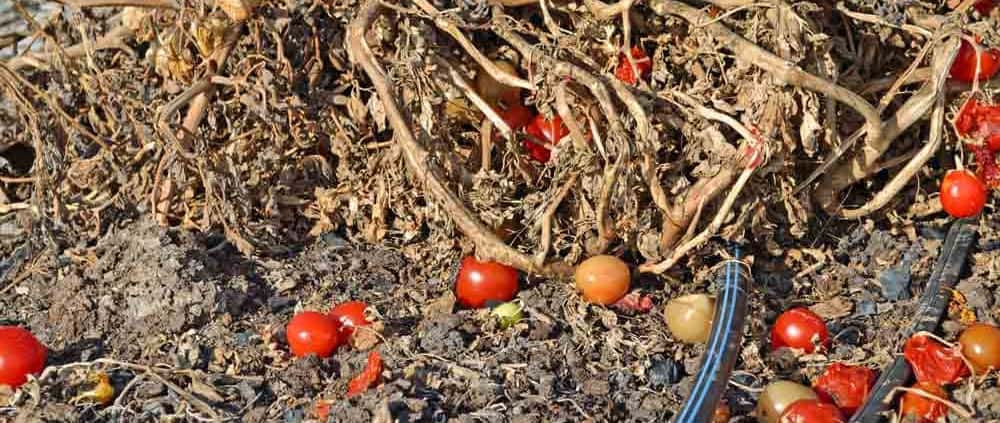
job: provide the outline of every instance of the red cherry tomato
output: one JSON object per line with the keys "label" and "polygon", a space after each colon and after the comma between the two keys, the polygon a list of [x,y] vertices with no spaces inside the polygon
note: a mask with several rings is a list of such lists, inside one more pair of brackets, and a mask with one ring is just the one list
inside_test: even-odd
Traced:
{"label": "red cherry tomato", "polygon": [[343,338],[349,337],[353,332],[353,327],[364,326],[369,324],[365,317],[365,312],[367,304],[357,301],[352,301],[339,304],[332,308],[329,315],[339,323],[340,331]]}
{"label": "red cherry tomato", "polygon": [[639,46],[633,46],[630,51],[630,55],[635,65],[634,69],[624,54],[619,54],[619,63],[615,73],[617,79],[634,86],[640,78],[641,79],[652,70],[652,61]]}
{"label": "red cherry tomato", "polygon": [[984,15],[989,15],[992,8],[996,6],[996,0],[981,0],[973,6],[980,14]]}
{"label": "red cherry tomato", "polygon": [[25,383],[29,374],[38,374],[44,369],[47,356],[47,350],[28,330],[14,326],[0,326],[0,385],[6,385],[16,388]]}
{"label": "red cherry tomato", "polygon": [[834,405],[829,403],[825,403],[815,399],[803,399],[795,402],[788,406],[782,414],[779,423],[846,423],[846,420],[840,410]]}
{"label": "red cherry tomato", "polygon": [[457,300],[467,308],[481,308],[491,301],[500,302],[506,302],[514,298],[518,291],[518,272],[513,268],[497,262],[480,262],[471,256],[463,259],[458,274],[455,288]]}
{"label": "red cherry tomato", "polygon": [[340,338],[339,334],[340,326],[337,321],[326,314],[314,311],[305,311],[294,316],[288,324],[286,332],[289,346],[293,356],[302,357],[310,354],[314,354],[322,358],[330,356],[340,343]]}
{"label": "red cherry tomato", "polygon": [[948,347],[924,335],[915,335],[908,340],[904,347],[903,355],[909,363],[918,381],[928,381],[940,385],[949,385],[957,382],[969,374],[968,369],[964,362],[960,351]]}
{"label": "red cherry tomato", "polygon": [[[934,422],[947,413],[947,406],[941,402],[910,392],[906,392],[902,398],[900,405],[900,411],[903,416],[912,415],[921,419],[920,422]],[[944,399],[948,398],[947,392],[940,386],[932,382],[923,381],[915,384],[910,388],[918,389],[937,397]]]}
{"label": "red cherry tomato", "polygon": [[530,122],[532,118],[532,113],[530,109],[522,104],[518,103],[514,103],[506,108],[506,109],[499,112],[500,116],[513,132],[522,128]]}
{"label": "red cherry tomato", "polygon": [[825,323],[818,315],[805,308],[798,307],[786,311],[779,316],[772,330],[771,337],[772,348],[777,349],[783,347],[787,347],[804,350],[807,354],[815,351],[817,344],[825,346],[829,344],[829,333]]}
{"label": "red cherry tomato", "polygon": [[366,366],[361,373],[349,382],[347,396],[350,397],[362,393],[378,382],[383,369],[383,364],[380,355],[377,351],[370,351]]}
{"label": "red cherry tomato", "polygon": [[980,213],[984,207],[987,199],[987,188],[984,182],[968,169],[961,170],[951,170],[945,175],[940,188],[940,200],[944,210],[953,217],[962,218],[974,216]]}
{"label": "red cherry tomato", "polygon": [[[977,62],[975,49],[967,40],[962,40],[960,48],[950,70],[951,77],[957,80],[965,82],[971,82],[975,79]],[[1000,69],[1000,49],[980,47],[980,67],[979,80],[982,81],[992,78]]]}
{"label": "red cherry tomato", "polygon": [[554,146],[563,138],[569,134],[569,130],[564,125],[559,116],[554,116],[551,120],[547,120],[541,115],[537,115],[526,128],[525,131],[532,140],[524,140],[522,144],[532,158],[541,163],[546,163],[549,161],[551,152],[544,145]]}
{"label": "red cherry tomato", "polygon": [[813,387],[820,399],[836,404],[845,415],[850,416],[864,403],[877,378],[875,371],[866,367],[846,365],[841,363],[832,363],[815,382]]}

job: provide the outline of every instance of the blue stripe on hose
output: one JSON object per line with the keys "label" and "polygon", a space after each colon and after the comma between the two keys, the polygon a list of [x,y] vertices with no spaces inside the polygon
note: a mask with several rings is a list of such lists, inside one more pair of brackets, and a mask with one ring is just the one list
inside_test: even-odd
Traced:
{"label": "blue stripe on hose", "polygon": [[[695,385],[696,392],[692,392],[687,405],[678,418],[677,422],[690,422],[695,417],[690,415],[700,409],[704,402],[711,383],[706,383],[706,378],[712,376],[717,372],[723,358],[723,354],[730,339],[737,297],[736,293],[739,285],[739,277],[733,272],[734,262],[728,262],[726,266],[726,279],[722,291],[723,309],[719,319],[726,322],[725,328],[720,334],[719,327],[714,328],[710,344],[707,352],[708,356],[700,372]],[[735,257],[738,261],[740,252],[738,245],[734,246]]]}

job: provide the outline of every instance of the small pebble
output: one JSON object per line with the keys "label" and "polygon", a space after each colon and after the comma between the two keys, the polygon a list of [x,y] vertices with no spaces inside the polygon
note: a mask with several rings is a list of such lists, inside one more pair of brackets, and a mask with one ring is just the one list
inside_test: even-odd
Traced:
{"label": "small pebble", "polygon": [[674,360],[669,358],[663,359],[659,359],[653,358],[651,362],[650,366],[647,370],[648,381],[652,387],[665,387],[675,384],[680,381],[683,376],[683,372],[680,368],[679,364]]}
{"label": "small pebble", "polygon": [[863,300],[858,302],[855,310],[854,317],[860,317],[872,315],[876,314],[876,303],[871,300]]}

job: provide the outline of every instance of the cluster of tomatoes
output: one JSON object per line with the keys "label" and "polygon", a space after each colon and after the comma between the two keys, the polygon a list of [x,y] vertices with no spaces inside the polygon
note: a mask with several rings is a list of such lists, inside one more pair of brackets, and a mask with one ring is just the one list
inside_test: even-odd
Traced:
{"label": "cluster of tomatoes", "polygon": [[5,385],[13,388],[17,388],[26,382],[29,375],[38,375],[45,367],[47,356],[47,350],[35,337],[31,332],[23,328],[15,326],[0,326],[0,386]]}
{"label": "cluster of tomatoes", "polygon": [[907,392],[901,400],[900,407],[902,415],[913,415],[921,422],[933,422],[944,416],[948,409],[944,401],[949,397],[945,387],[956,384],[971,374],[982,375],[988,372],[1000,369],[1000,328],[984,324],[974,324],[965,330],[960,336],[957,344],[951,345],[935,339],[929,334],[919,333],[911,337],[904,346],[903,354],[910,365],[917,381]]}
{"label": "cluster of tomatoes", "polygon": [[[322,358],[329,357],[338,348],[349,343],[358,328],[369,325],[371,321],[366,317],[367,304],[356,300],[335,305],[328,313],[312,311],[304,311],[297,314],[287,323],[286,332],[287,340],[291,353],[296,357],[315,355]],[[349,382],[347,394],[348,397],[362,393],[378,382],[383,368],[381,355],[374,350],[369,353],[367,365],[358,375]],[[323,415],[330,405],[323,402],[317,404],[317,413]]]}
{"label": "cluster of tomatoes", "polygon": [[866,367],[850,365],[842,363],[833,363],[827,367],[821,375],[814,380],[811,388],[791,381],[783,380],[772,382],[763,391],[758,404],[758,418],[765,423],[845,423],[865,402],[877,378],[877,372]]}
{"label": "cluster of tomatoes", "polygon": [[[476,75],[476,91],[498,114],[512,131],[519,132],[523,130],[522,147],[529,157],[539,163],[544,164],[550,161],[552,148],[571,133],[558,115],[549,120],[524,105],[521,88],[504,85],[484,70]],[[641,79],[648,75],[652,68],[652,61],[640,47],[636,46],[630,50],[631,61],[622,53],[619,58],[619,63],[615,73],[616,78],[633,86]],[[500,71],[512,75],[517,75],[517,68],[508,61],[498,60],[493,63]]]}

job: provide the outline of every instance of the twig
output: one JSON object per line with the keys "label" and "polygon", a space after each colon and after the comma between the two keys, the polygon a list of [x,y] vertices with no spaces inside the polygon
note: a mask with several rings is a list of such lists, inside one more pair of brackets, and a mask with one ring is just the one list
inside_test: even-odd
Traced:
{"label": "twig", "polygon": [[845,15],[855,20],[889,27],[906,31],[918,36],[928,39],[933,36],[933,32],[917,25],[907,24],[896,25],[887,21],[880,16],[853,11],[847,8],[841,0],[836,6],[836,9]]}
{"label": "twig", "polygon": [[479,256],[495,260],[523,270],[551,276],[568,275],[573,269],[562,263],[552,263],[539,268],[530,257],[505,244],[477,218],[473,215],[457,196],[443,182],[439,165],[430,158],[430,154],[415,138],[395,99],[393,92],[380,65],[375,60],[365,41],[364,36],[373,20],[380,14],[381,10],[378,0],[368,0],[362,6],[348,28],[347,35],[349,56],[354,63],[360,65],[371,81],[384,108],[389,122],[393,129],[411,173],[418,183],[423,183],[430,197],[440,204],[448,213],[458,228],[476,244]]}
{"label": "twig", "polygon": [[447,33],[488,73],[497,81],[509,86],[524,88],[530,91],[534,91],[535,87],[531,82],[510,74],[499,69],[495,64],[479,51],[473,43],[451,22],[443,17],[443,15],[431,4],[426,0],[412,0],[418,7],[433,18],[434,24],[441,30]]}
{"label": "twig", "polygon": [[599,21],[613,18],[627,12],[631,7],[635,0],[620,0],[610,5],[598,0],[584,0],[585,5],[595,17]]}
{"label": "twig", "polygon": [[674,250],[668,259],[656,264],[644,264],[639,266],[639,271],[645,273],[654,273],[659,274],[668,270],[690,251],[707,241],[711,236],[715,234],[725,221],[737,198],[757,167],[751,166],[747,166],[742,172],[728,194],[712,222],[697,236],[693,239],[683,244]]}
{"label": "twig", "polygon": [[680,201],[665,214],[661,230],[660,243],[661,251],[666,251],[675,245],[681,236],[681,232],[690,226],[693,217],[698,211],[699,204],[709,203],[722,193],[725,188],[731,185],[736,176],[733,169],[725,167],[713,176],[700,179],[692,186],[686,190],[682,201]]}
{"label": "twig", "polygon": [[453,82],[466,96],[492,123],[493,127],[499,129],[502,135],[509,140],[512,136],[512,129],[487,102],[483,99],[478,94],[452,64],[440,59],[443,66],[447,67]]}
{"label": "twig", "polygon": [[534,259],[536,266],[543,266],[551,245],[552,219],[559,206],[575,184],[579,175],[579,172],[573,172],[568,179],[557,192],[545,210],[541,218],[542,223],[541,230],[540,250],[536,254]]}
{"label": "twig", "polygon": [[181,10],[181,7],[173,0],[55,0],[60,3],[78,8],[101,7],[132,7],[155,8],[175,10]]}
{"label": "twig", "polygon": [[58,52],[44,53],[29,53],[9,59],[7,66],[14,72],[29,66],[39,68],[43,67],[60,55],[68,59],[74,59],[86,55],[88,50],[95,51],[117,48],[123,45],[124,40],[130,38],[134,35],[130,29],[122,25],[113,28],[104,35],[92,42],[75,44],[62,50],[62,53]]}
{"label": "twig", "polygon": [[945,96],[940,93],[947,78],[948,70],[957,52],[958,46],[958,40],[952,40],[951,45],[942,45],[935,53],[935,62],[934,67],[937,71],[934,83],[938,92],[936,106],[931,117],[929,140],[919,152],[904,168],[900,170],[886,186],[867,203],[856,209],[844,209],[841,213],[842,217],[848,219],[855,219],[863,217],[879,209],[889,203],[910,180],[937,151],[941,144],[944,125],[945,103]]}
{"label": "twig", "polygon": [[555,108],[562,120],[569,130],[571,139],[572,139],[575,147],[580,151],[590,151],[589,143],[585,140],[583,131],[572,112],[567,99],[567,81],[560,81],[555,90]]}
{"label": "twig", "polygon": [[972,419],[973,414],[963,406],[945,398],[939,397],[921,389],[904,387],[895,387],[885,400],[891,400],[896,392],[902,392],[911,393],[927,399],[941,403],[966,420]]}
{"label": "twig", "polygon": [[612,228],[612,224],[609,220],[609,215],[610,201],[619,178],[625,161],[625,154],[619,154],[613,164],[609,167],[605,169],[601,193],[598,200],[596,213],[598,232],[598,242],[595,249],[591,253],[595,255],[604,253],[607,249],[612,241],[616,238],[616,233]]}

